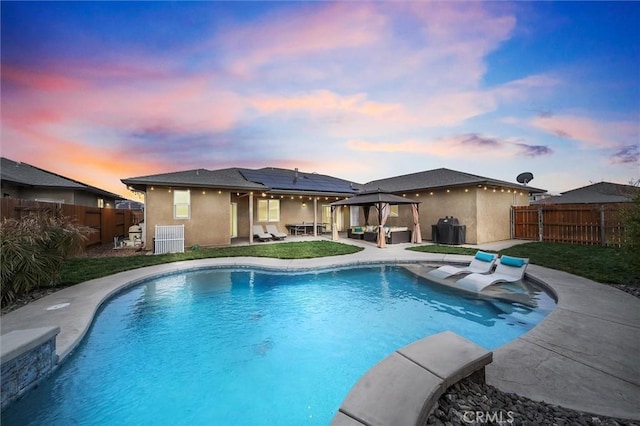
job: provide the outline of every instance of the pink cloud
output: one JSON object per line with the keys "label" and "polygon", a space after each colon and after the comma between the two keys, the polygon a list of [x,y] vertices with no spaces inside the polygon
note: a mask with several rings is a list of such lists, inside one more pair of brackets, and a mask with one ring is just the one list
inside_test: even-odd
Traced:
{"label": "pink cloud", "polygon": [[49,72],[43,72],[16,67],[3,64],[1,66],[1,72],[3,84],[15,85],[35,90],[50,91],[81,90],[84,85],[78,80],[61,75]]}
{"label": "pink cloud", "polygon": [[271,96],[265,95],[248,99],[248,103],[262,113],[291,112],[305,112],[315,115],[323,114],[329,112],[347,112],[372,116],[378,116],[395,112],[402,109],[402,105],[395,103],[384,103],[371,101],[367,100],[366,94],[359,94],[343,96],[327,90],[319,90],[309,93],[291,96]]}
{"label": "pink cloud", "polygon": [[[26,79],[29,85],[20,89],[20,93],[9,102],[3,102],[3,125],[29,128],[45,126],[54,123],[77,126],[86,126],[116,130],[134,130],[162,125],[186,131],[213,132],[229,130],[238,122],[244,107],[242,99],[217,83],[216,79],[199,76],[186,79],[177,76],[160,80],[136,82],[126,80],[109,84],[68,78],[49,73],[45,79]],[[14,75],[29,75],[29,70],[13,69],[8,78]],[[57,92],[39,90],[43,86],[54,87],[65,92],[62,96]]]}
{"label": "pink cloud", "polygon": [[254,25],[241,28],[232,28],[219,39],[214,42],[214,46],[229,52],[240,52],[229,67],[237,75],[248,77],[261,66],[269,62],[280,61],[304,55],[340,49],[347,49],[369,45],[382,38],[385,33],[386,17],[368,4],[359,4],[333,3],[331,4],[316,4],[310,7],[272,14]]}
{"label": "pink cloud", "polygon": [[533,118],[529,122],[530,125],[546,132],[562,138],[573,140],[581,143],[586,147],[601,149],[617,148],[627,144],[631,141],[637,141],[639,137],[637,123],[627,122],[605,122],[583,117],[566,115],[564,116],[554,115],[546,116]]}

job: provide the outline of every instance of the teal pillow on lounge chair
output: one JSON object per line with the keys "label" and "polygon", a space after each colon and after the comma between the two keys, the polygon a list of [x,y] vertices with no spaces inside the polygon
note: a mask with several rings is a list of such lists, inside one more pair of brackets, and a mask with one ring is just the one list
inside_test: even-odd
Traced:
{"label": "teal pillow on lounge chair", "polygon": [[476,259],[486,262],[490,262],[494,260],[495,256],[486,252],[478,251],[475,256]]}
{"label": "teal pillow on lounge chair", "polygon": [[355,227],[354,230],[354,232],[359,233],[363,232],[361,227]]}
{"label": "teal pillow on lounge chair", "polygon": [[518,267],[522,267],[525,263],[524,259],[507,256],[502,255],[500,261],[501,263],[508,266]]}

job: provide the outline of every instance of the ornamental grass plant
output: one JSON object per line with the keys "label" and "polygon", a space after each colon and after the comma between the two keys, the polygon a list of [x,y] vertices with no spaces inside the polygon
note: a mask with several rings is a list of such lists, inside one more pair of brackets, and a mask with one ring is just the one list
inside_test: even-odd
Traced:
{"label": "ornamental grass plant", "polygon": [[36,288],[54,286],[58,284],[63,263],[67,257],[83,251],[83,243],[93,231],[91,228],[75,224],[71,219],[62,216],[57,212],[40,212],[28,215],[20,219],[3,219],[0,225],[0,262],[2,266],[0,270],[1,301],[3,305],[11,302],[21,295],[29,292]]}

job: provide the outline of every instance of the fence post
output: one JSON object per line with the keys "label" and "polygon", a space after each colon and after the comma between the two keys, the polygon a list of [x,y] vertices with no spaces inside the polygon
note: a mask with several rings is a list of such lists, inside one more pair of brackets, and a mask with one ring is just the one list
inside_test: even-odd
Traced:
{"label": "fence post", "polygon": [[544,226],[543,219],[543,211],[542,206],[538,206],[538,241],[542,242],[543,240],[543,224]]}
{"label": "fence post", "polygon": [[600,244],[603,246],[607,245],[606,244],[606,238],[605,219],[605,212],[604,205],[600,205]]}
{"label": "fence post", "polygon": [[514,232],[515,224],[515,206],[511,206],[510,215],[510,239],[514,239],[515,235],[515,230]]}

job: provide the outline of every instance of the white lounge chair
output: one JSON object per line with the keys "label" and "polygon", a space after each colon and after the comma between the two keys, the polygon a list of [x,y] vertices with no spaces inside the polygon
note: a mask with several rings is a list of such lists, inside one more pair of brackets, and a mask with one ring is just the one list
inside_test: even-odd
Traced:
{"label": "white lounge chair", "polygon": [[267,233],[264,232],[264,229],[262,225],[254,225],[253,228],[253,234],[254,238],[256,238],[260,241],[264,241],[271,240],[272,238],[271,234]]}
{"label": "white lounge chair", "polygon": [[278,240],[282,240],[286,238],[287,234],[280,231],[279,231],[275,225],[266,225],[267,234],[268,233],[272,235],[274,239]]}
{"label": "white lounge chair", "polygon": [[502,282],[513,282],[521,280],[524,276],[529,259],[506,256],[501,256],[494,272],[490,274],[481,274],[473,273],[456,281],[457,285],[468,290],[479,292],[491,285]]}
{"label": "white lounge chair", "polygon": [[452,276],[464,273],[473,273],[484,274],[489,273],[495,264],[497,255],[480,251],[478,251],[469,265],[464,267],[457,267],[450,265],[445,265],[428,272],[429,275],[437,279],[445,279]]}

